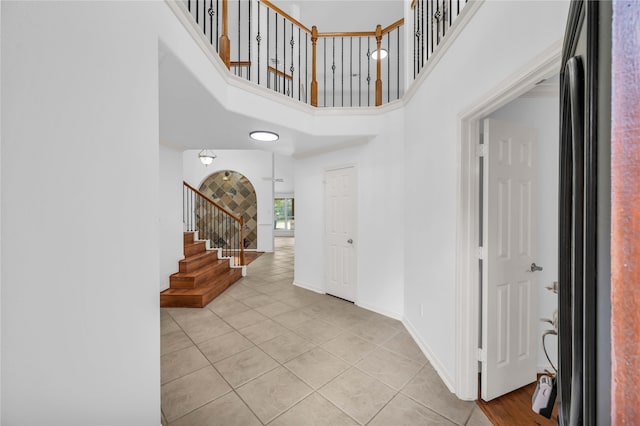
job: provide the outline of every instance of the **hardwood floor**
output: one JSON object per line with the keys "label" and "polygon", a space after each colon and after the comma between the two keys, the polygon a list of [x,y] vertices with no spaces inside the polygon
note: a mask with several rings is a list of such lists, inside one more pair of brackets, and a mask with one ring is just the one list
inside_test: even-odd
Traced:
{"label": "hardwood floor", "polygon": [[531,400],[536,387],[536,382],[488,402],[484,402],[480,397],[477,401],[478,405],[493,424],[497,426],[527,426],[532,425],[549,426],[558,424],[557,413],[557,402],[550,420],[538,414],[533,412],[531,408]]}

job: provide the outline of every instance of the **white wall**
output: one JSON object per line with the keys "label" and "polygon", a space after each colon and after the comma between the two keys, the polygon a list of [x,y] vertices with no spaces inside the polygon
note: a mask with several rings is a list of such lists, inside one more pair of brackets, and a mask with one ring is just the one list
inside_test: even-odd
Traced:
{"label": "white wall", "polygon": [[273,187],[271,179],[272,173],[272,156],[270,152],[255,150],[212,150],[217,157],[210,166],[203,166],[198,157],[199,150],[186,150],[183,154],[183,166],[184,180],[193,186],[198,188],[206,178],[217,171],[230,170],[238,172],[247,177],[256,190],[258,209],[258,238],[257,251],[273,251]]}
{"label": "white wall", "polygon": [[[538,184],[536,196],[536,211],[538,235],[538,246],[534,261],[544,269],[538,273],[538,303],[539,307],[538,318],[550,318],[557,307],[557,296],[544,288],[558,279],[557,261],[558,239],[558,175],[559,165],[558,161],[559,149],[559,98],[557,96],[541,98],[524,97],[517,99],[490,115],[490,117],[523,125],[538,130]],[[552,335],[546,338],[548,352],[553,363],[557,366],[557,338]],[[538,356],[538,370],[551,369],[543,351],[540,338],[536,339]],[[553,327],[549,324],[540,322],[538,328],[538,336],[541,336],[543,331]]]}
{"label": "white wall", "polygon": [[[459,115],[486,96],[508,77],[520,70],[535,57],[562,39],[567,16],[568,2],[485,1],[469,23],[407,104],[405,112],[405,151],[404,160],[406,185],[404,207],[405,246],[404,250],[405,280],[404,309],[406,320],[430,355],[444,380],[452,385],[455,374],[455,302],[457,158]],[[420,304],[425,308],[421,316]]]}
{"label": "white wall", "polygon": [[404,240],[402,223],[404,186],[403,157],[403,123],[401,111],[393,111],[379,117],[381,131],[379,135],[366,145],[302,159],[297,159],[295,165],[296,229],[295,262],[295,284],[324,292],[323,271],[323,231],[324,227],[323,206],[323,177],[325,170],[346,165],[355,165],[357,176],[357,235],[354,239],[357,252],[357,304],[397,318],[403,318],[403,244]]}
{"label": "white wall", "polygon": [[159,185],[160,189],[159,210],[159,257],[160,291],[169,288],[169,276],[178,271],[178,261],[184,258],[183,241],[182,205],[183,183],[183,164],[182,151],[161,144],[159,148]]}
{"label": "white wall", "polygon": [[2,322],[2,423],[26,425],[160,425],[160,371],[158,285],[158,79],[157,34],[154,28],[166,6],[162,3],[2,2],[2,127],[1,132]]}
{"label": "white wall", "polygon": [[274,178],[278,178],[283,179],[283,182],[274,182],[274,190],[275,194],[285,194],[292,195],[294,192],[294,188],[295,176],[294,171],[295,161],[292,157],[279,154],[274,154]]}

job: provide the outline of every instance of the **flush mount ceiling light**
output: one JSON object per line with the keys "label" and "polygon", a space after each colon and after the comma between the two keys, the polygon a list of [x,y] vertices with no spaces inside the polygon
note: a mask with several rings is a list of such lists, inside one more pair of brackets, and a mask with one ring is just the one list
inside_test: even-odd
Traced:
{"label": "flush mount ceiling light", "polygon": [[[387,57],[388,55],[388,51],[385,49],[380,49],[380,59],[383,59]],[[371,53],[371,57],[373,60],[377,60],[378,58],[378,50],[376,50]]]}
{"label": "flush mount ceiling light", "polygon": [[198,156],[201,162],[206,166],[210,165],[216,157],[216,155],[215,155],[208,150],[202,150],[199,154]]}
{"label": "flush mount ceiling light", "polygon": [[276,141],[279,139],[279,135],[273,132],[269,131],[252,131],[250,134],[250,138],[257,141],[267,142],[271,142]]}

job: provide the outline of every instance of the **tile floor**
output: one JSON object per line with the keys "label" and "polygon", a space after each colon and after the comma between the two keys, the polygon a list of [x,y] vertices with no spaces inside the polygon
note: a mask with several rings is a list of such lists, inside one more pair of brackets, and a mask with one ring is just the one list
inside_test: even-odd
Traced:
{"label": "tile floor", "polygon": [[293,238],[276,239],[276,253],[264,254],[248,266],[248,277],[243,278],[203,309],[162,308],[161,313],[161,388],[162,420],[164,425],[294,425],[480,425],[491,424],[474,402],[462,402],[449,392],[401,323],[333,297],[319,294],[293,286]]}

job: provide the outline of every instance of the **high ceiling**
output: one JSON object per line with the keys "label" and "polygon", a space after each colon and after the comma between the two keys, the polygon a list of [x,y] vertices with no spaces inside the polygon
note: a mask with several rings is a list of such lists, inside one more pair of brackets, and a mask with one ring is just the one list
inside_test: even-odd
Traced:
{"label": "high ceiling", "polygon": [[294,17],[299,16],[299,21],[309,27],[316,25],[319,32],[374,31],[378,23],[385,27],[403,17],[403,0],[347,0],[343,1],[329,0],[272,0],[273,3]]}

